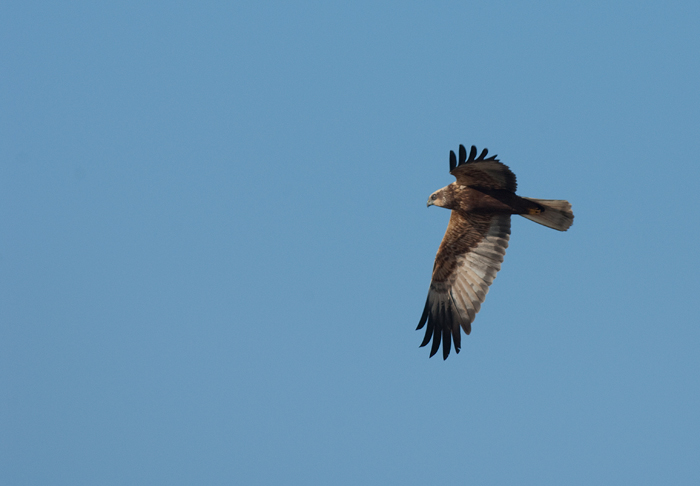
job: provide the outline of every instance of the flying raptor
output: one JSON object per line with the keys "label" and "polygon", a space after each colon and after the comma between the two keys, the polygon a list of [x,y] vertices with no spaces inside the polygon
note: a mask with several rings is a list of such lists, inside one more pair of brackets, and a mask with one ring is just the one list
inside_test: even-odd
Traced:
{"label": "flying raptor", "polygon": [[448,357],[453,342],[457,354],[461,347],[460,326],[469,336],[472,323],[502,263],[509,240],[511,215],[516,214],[553,229],[565,232],[572,224],[574,218],[569,201],[525,198],[515,194],[517,186],[516,178],[512,171],[494,156],[486,158],[488,150],[484,149],[477,158],[477,148],[472,145],[468,158],[464,145],[459,146],[459,161],[454,152],[450,150],[450,174],[456,177],[456,181],[430,195],[427,204],[451,209],[451,215],[447,230],[436,255],[428,297],[417,330],[427,326],[421,348],[432,340],[430,357],[436,354],[442,342],[444,360]]}

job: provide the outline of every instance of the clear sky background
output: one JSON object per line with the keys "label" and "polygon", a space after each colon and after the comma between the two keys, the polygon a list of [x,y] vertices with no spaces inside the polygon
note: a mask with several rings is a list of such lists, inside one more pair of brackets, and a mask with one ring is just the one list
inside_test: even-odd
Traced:
{"label": "clear sky background", "polygon": [[[0,483],[8,485],[531,484],[699,484],[700,478],[699,178],[700,174],[700,3],[696,1],[476,2],[253,2],[1,2],[0,16]],[[434,257],[450,215],[445,209],[425,207],[428,194],[454,180],[448,173],[448,153],[462,144],[488,148],[517,173],[521,196],[570,199],[577,219],[569,232],[560,233],[515,216],[506,260],[459,355],[429,359],[416,328],[425,301]]]}

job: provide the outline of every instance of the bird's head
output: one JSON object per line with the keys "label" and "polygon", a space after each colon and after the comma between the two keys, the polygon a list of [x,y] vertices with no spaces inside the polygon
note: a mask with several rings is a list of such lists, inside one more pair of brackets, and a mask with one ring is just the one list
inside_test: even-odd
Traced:
{"label": "bird's head", "polygon": [[427,204],[428,207],[433,205],[450,209],[452,209],[454,205],[455,200],[454,198],[452,184],[445,187],[432,193],[429,198]]}

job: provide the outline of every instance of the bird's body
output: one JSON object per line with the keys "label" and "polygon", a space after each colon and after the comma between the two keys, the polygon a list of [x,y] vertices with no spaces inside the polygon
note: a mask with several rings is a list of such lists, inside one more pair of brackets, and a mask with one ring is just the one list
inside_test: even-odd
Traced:
{"label": "bird's body", "polygon": [[574,221],[569,202],[560,200],[542,200],[519,197],[515,193],[517,186],[515,175],[494,156],[486,158],[486,149],[477,157],[474,145],[468,159],[465,147],[460,145],[459,164],[454,153],[450,151],[450,173],[456,177],[457,181],[433,193],[428,200],[428,206],[435,205],[452,210],[450,221],[436,256],[429,293],[418,330],[427,325],[423,346],[433,340],[430,357],[436,354],[442,341],[444,359],[448,357],[453,340],[456,352],[461,349],[461,327],[467,335],[471,332],[471,325],[502,262],[510,235],[510,215],[517,214],[557,230],[566,231]]}

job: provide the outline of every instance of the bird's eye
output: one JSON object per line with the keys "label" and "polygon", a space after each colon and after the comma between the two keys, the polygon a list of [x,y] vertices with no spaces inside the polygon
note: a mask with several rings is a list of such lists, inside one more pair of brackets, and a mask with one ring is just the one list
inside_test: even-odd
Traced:
{"label": "bird's eye", "polygon": [[437,195],[435,194],[434,193],[431,197],[431,200],[433,200],[437,199]]}

